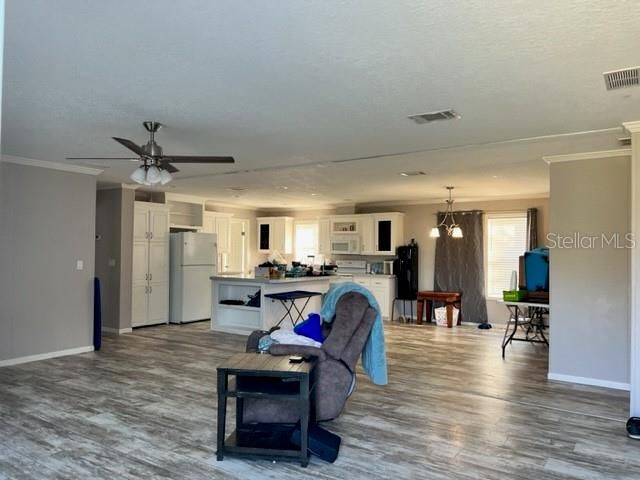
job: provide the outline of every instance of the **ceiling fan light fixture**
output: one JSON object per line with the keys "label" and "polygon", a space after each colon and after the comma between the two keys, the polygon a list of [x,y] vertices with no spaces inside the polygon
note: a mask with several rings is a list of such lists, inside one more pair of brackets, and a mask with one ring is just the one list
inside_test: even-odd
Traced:
{"label": "ceiling fan light fixture", "polygon": [[173,178],[172,177],[170,173],[166,170],[165,169],[161,169],[160,174],[160,182],[162,185],[166,185],[167,183],[171,182]]}
{"label": "ceiling fan light fixture", "polygon": [[146,171],[143,165],[134,170],[130,176],[130,179],[135,182],[139,184],[144,184],[146,180]]}
{"label": "ceiling fan light fixture", "polygon": [[161,172],[160,170],[157,166],[153,165],[148,168],[146,176],[146,180],[152,185],[154,185],[161,182]]}

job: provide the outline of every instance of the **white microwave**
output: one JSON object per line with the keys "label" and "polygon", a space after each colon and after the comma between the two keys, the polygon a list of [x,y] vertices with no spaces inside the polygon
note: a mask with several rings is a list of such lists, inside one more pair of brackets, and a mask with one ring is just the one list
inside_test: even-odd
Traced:
{"label": "white microwave", "polygon": [[360,254],[360,240],[358,236],[341,236],[335,235],[331,237],[331,250],[330,248],[332,254]]}

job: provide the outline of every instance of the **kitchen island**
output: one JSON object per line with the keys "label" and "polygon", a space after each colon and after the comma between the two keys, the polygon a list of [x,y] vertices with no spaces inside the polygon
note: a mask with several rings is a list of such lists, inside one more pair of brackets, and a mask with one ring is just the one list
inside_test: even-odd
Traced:
{"label": "kitchen island", "polygon": [[[212,287],[211,329],[215,331],[242,334],[247,334],[257,329],[268,330],[273,326],[277,324],[286,312],[281,302],[264,297],[267,295],[300,290],[325,294],[329,289],[329,276],[306,277],[275,279],[256,278],[252,275],[215,275],[211,277]],[[320,311],[322,295],[311,297],[303,313],[306,317],[307,313]],[[259,292],[260,307],[246,305],[250,296]],[[292,328],[291,323],[288,317],[280,325],[284,328]],[[224,301],[241,301],[246,304],[225,304]]]}

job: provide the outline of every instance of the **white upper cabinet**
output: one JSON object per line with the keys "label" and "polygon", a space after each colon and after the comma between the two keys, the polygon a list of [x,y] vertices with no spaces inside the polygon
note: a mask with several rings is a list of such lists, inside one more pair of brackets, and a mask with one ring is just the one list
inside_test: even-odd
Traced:
{"label": "white upper cabinet", "polygon": [[230,244],[230,220],[229,216],[221,216],[217,215],[215,220],[217,239],[218,253],[228,253],[230,249],[229,242]]}
{"label": "white upper cabinet", "polygon": [[374,220],[373,215],[362,215],[359,220],[361,235],[361,254],[366,255],[375,255],[374,226]]}
{"label": "white upper cabinet", "polygon": [[203,226],[201,231],[204,233],[216,233],[216,226],[215,222],[216,218],[214,212],[205,212],[203,216]]}
{"label": "white upper cabinet", "polygon": [[228,253],[230,250],[230,231],[229,227],[231,214],[205,211],[203,217],[203,226],[200,231],[204,233],[212,233],[216,234],[217,248],[219,254]]}
{"label": "white upper cabinet", "polygon": [[169,214],[164,208],[160,209],[152,208],[149,213],[150,239],[153,242],[161,242],[166,243],[169,239]]}
{"label": "white upper cabinet", "polygon": [[359,221],[358,223],[359,218],[356,216],[335,216],[331,218],[330,226],[331,224],[331,234],[335,235],[350,234],[359,234]]}
{"label": "white upper cabinet", "polygon": [[141,205],[140,202],[136,202],[134,210],[134,223],[133,227],[134,233],[134,241],[148,241],[149,237],[149,209],[145,205]]}
{"label": "white upper cabinet", "polygon": [[271,253],[276,251],[282,254],[293,254],[293,218],[289,217],[261,217],[257,219],[257,248],[260,253]]}
{"label": "white upper cabinet", "polygon": [[165,205],[161,204],[146,202],[135,202],[134,213],[134,241],[147,241],[167,242],[169,231],[169,213]]}
{"label": "white upper cabinet", "polygon": [[183,228],[196,228],[203,227],[204,213],[204,202],[195,202],[176,200],[171,196],[167,199],[166,204],[170,209],[170,225],[174,227]]}
{"label": "white upper cabinet", "polygon": [[331,248],[331,240],[330,223],[331,223],[329,218],[321,218],[318,222],[318,249],[320,254],[325,255],[329,255]]}
{"label": "white upper cabinet", "polygon": [[401,245],[403,241],[403,219],[404,215],[400,213],[383,213],[379,214],[373,214],[374,234],[374,254],[379,255],[395,255],[397,246]]}

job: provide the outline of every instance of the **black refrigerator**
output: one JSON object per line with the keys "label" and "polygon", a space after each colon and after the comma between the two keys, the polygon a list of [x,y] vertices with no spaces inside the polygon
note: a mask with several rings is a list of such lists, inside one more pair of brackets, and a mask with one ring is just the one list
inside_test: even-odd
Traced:
{"label": "black refrigerator", "polygon": [[413,239],[408,246],[401,246],[397,248],[397,258],[394,263],[394,273],[397,278],[397,298],[405,300],[416,300],[418,289],[418,246]]}

